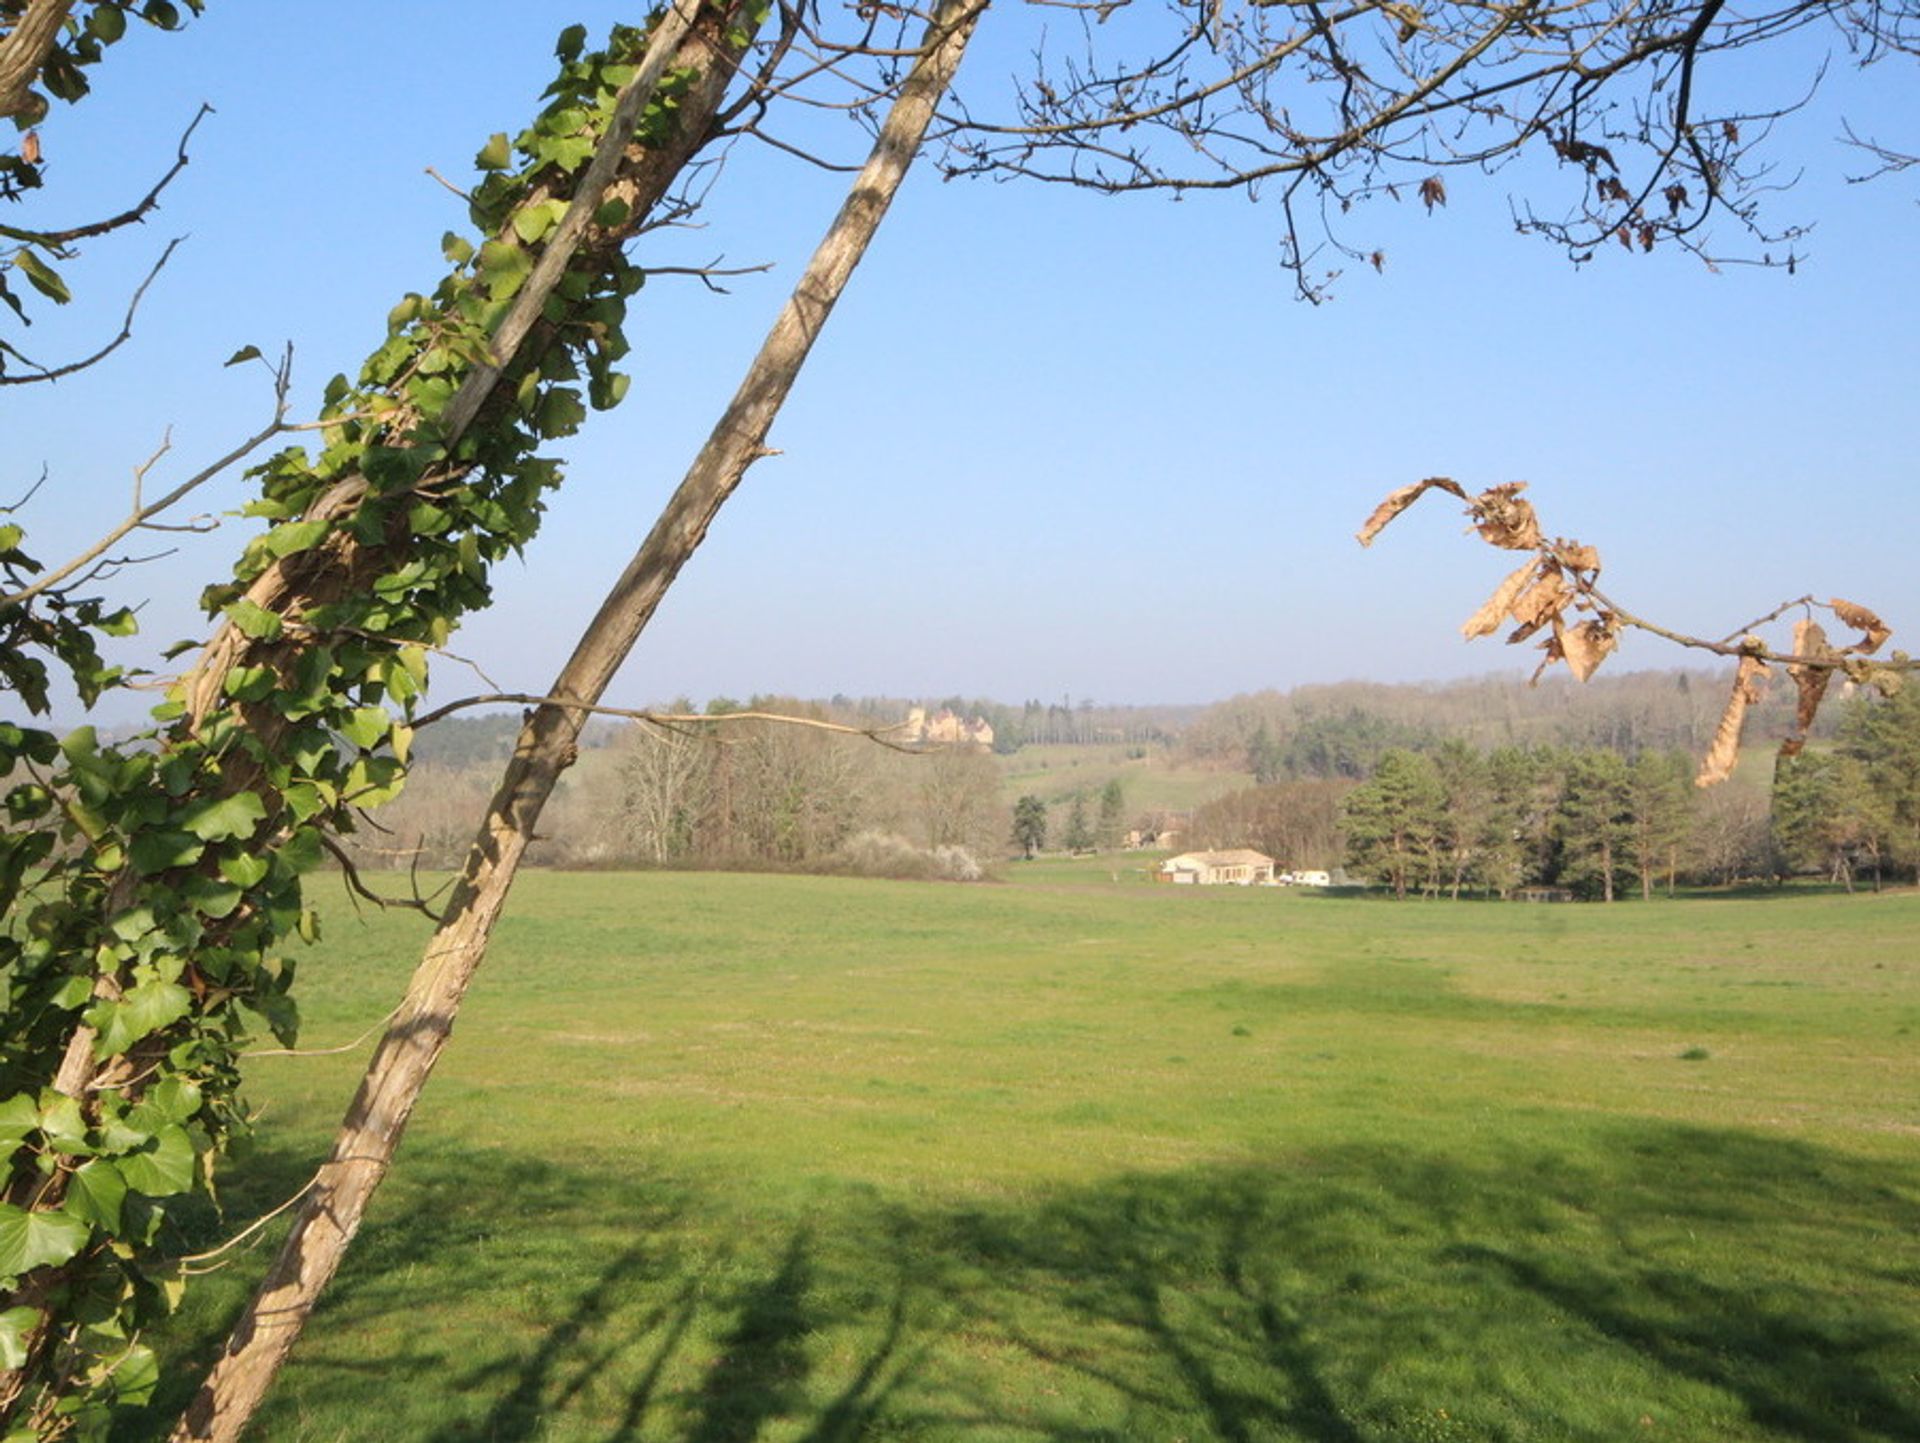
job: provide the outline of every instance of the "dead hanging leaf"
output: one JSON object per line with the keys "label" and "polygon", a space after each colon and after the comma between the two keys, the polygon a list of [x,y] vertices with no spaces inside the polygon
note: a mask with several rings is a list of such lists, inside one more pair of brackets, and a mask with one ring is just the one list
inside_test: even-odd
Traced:
{"label": "dead hanging leaf", "polygon": [[1601,568],[1601,559],[1595,547],[1564,541],[1555,546],[1555,555],[1568,569],[1579,571],[1598,572]]}
{"label": "dead hanging leaf", "polygon": [[1728,702],[1718,725],[1710,748],[1695,779],[1695,785],[1701,788],[1710,787],[1726,780],[1733,772],[1738,756],[1742,728],[1747,709],[1761,698],[1768,668],[1757,656],[1747,655],[1741,658]]}
{"label": "dead hanging leaf", "polygon": [[1506,577],[1482,606],[1461,628],[1464,638],[1470,640],[1486,635],[1498,629],[1539,565],[1537,560],[1531,559]]}
{"label": "dead hanging leaf", "polygon": [[1611,624],[1612,617],[1589,619],[1571,627],[1562,627],[1557,615],[1555,621],[1555,638],[1558,648],[1576,679],[1583,683],[1588,680],[1600,664],[1617,646],[1617,636]]}
{"label": "dead hanging leaf", "polygon": [[1565,654],[1561,646],[1561,632],[1556,623],[1556,628],[1544,640],[1541,647],[1543,654],[1542,659],[1529,681],[1529,686],[1537,686],[1541,678],[1553,663],[1564,660]]}
{"label": "dead hanging leaf", "polygon": [[37,131],[29,130],[21,138],[19,149],[20,159],[27,165],[37,165],[42,155],[41,143]]}
{"label": "dead hanging leaf", "polygon": [[1362,546],[1368,546],[1381,530],[1429,489],[1441,489],[1463,500],[1467,499],[1464,489],[1450,478],[1437,477],[1425,479],[1397,489],[1388,495],[1366,520],[1356,537]]}
{"label": "dead hanging leaf", "polygon": [[1490,544],[1504,549],[1535,550],[1542,545],[1543,539],[1534,508],[1517,494],[1526,488],[1526,482],[1511,482],[1488,488],[1470,501],[1470,513],[1479,535]]}
{"label": "dead hanging leaf", "polygon": [[1539,579],[1513,603],[1512,615],[1521,628],[1508,638],[1509,645],[1526,639],[1543,624],[1559,615],[1574,598],[1574,591],[1557,564],[1549,562],[1543,566]]}
{"label": "dead hanging leaf", "polygon": [[1429,214],[1436,205],[1444,207],[1447,203],[1447,195],[1444,182],[1437,174],[1422,180],[1419,187],[1419,195]]}
{"label": "dead hanging leaf", "polygon": [[[1781,759],[1796,756],[1803,750],[1807,736],[1833,675],[1833,668],[1796,661],[1789,664],[1787,670],[1798,691],[1798,703],[1793,731],[1782,742],[1779,752]],[[1824,630],[1808,617],[1795,624],[1793,646],[1796,657],[1820,658],[1832,655]]]}
{"label": "dead hanging leaf", "polygon": [[1828,604],[1842,623],[1863,633],[1863,640],[1846,650],[1863,654],[1872,654],[1891,636],[1891,629],[1872,611],[1865,607],[1833,597]]}

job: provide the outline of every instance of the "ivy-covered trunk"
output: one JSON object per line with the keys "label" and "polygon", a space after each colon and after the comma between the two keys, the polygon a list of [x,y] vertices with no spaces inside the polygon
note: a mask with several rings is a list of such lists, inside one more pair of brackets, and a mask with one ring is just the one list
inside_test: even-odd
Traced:
{"label": "ivy-covered trunk", "polygon": [[[560,466],[538,450],[624,394],[622,318],[645,274],[623,252],[703,143],[764,11],[750,4],[684,0],[645,29],[618,27],[605,49],[588,53],[579,26],[562,34],[548,105],[519,137],[495,136],[481,152],[471,211],[481,239],[445,238],[452,270],[432,294],[403,297],[358,379],[328,385],[318,454],[291,447],[256,470],[260,496],[248,510],[273,524],[246,547],[232,583],[209,589],[205,603],[221,624],[199,661],[156,712],[161,730],[133,746],[105,746],[86,728],[60,741],[41,729],[0,724],[0,773],[25,772],[6,796],[7,831],[0,838],[0,897],[12,924],[0,937],[0,1144],[8,1166],[0,1212],[0,1436],[99,1436],[114,1404],[144,1399],[156,1377],[140,1331],[174,1303],[182,1285],[167,1224],[178,1200],[207,1184],[207,1160],[238,1122],[238,1058],[255,1016],[286,1040],[294,1031],[292,938],[317,931],[299,880],[362,809],[393,796],[405,780],[412,705],[426,682],[427,656],[488,593],[489,566],[531,539]],[[111,683],[85,633],[120,623],[94,612],[0,618],[69,669],[84,692]],[[6,680],[33,706],[31,662],[9,654]]]}

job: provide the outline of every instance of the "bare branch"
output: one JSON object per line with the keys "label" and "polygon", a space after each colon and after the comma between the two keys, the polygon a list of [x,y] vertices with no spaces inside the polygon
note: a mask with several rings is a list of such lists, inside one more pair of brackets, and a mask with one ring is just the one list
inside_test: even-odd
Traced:
{"label": "bare branch", "polygon": [[695,267],[671,266],[649,266],[645,268],[647,276],[664,275],[683,275],[698,277],[709,291],[719,294],[729,294],[726,288],[717,284],[715,278],[765,273],[773,269],[773,262],[766,262],[749,266],[726,268],[719,266],[720,257],[716,257],[715,261],[705,266]]}
{"label": "bare branch", "polygon": [[283,431],[291,381],[292,349],[289,345],[275,373],[273,417],[263,428],[153,502],[143,502],[142,487],[146,473],[170,447],[170,438],[144,463],[134,469],[133,507],[126,518],[89,548],[30,585],[0,596],[0,608],[16,605],[53,590],[93,564],[126,536],[137,530],[200,529],[196,527],[167,527],[155,524],[152,520]]}
{"label": "bare branch", "polygon": [[48,368],[31,361],[10,345],[3,348],[35,369],[29,375],[8,375],[0,370],[0,385],[24,385],[54,381],[92,366],[116,350],[131,337],[134,319],[145,293],[185,237],[178,237],[169,242],[146,276],[132,294],[118,334],[99,350],[80,360]]}
{"label": "bare branch", "polygon": [[[383,910],[396,909],[417,911],[438,925],[444,918],[417,894],[411,898],[389,897],[370,888],[360,876],[357,866],[350,855],[333,837],[320,833],[321,843],[342,869],[342,874],[351,895],[371,902]],[[358,1044],[350,1044],[344,1051]]]}
{"label": "bare branch", "polygon": [[929,749],[904,745],[888,738],[886,733],[901,731],[905,723],[866,728],[819,719],[779,713],[746,710],[714,714],[696,713],[666,713],[593,704],[560,696],[523,693],[489,693],[459,699],[436,708],[411,723],[416,731],[456,712],[484,705],[551,706],[584,714],[614,716],[676,730],[724,723],[767,722],[865,738],[896,751],[918,755]]}
{"label": "bare branch", "polygon": [[135,205],[109,218],[63,229],[41,230],[0,226],[0,235],[13,240],[39,245],[60,253],[73,242],[103,235],[142,221],[157,206],[162,193],[189,162],[188,142],[201,120],[214,111],[212,106],[203,102],[179,138],[174,161],[165,173]]}

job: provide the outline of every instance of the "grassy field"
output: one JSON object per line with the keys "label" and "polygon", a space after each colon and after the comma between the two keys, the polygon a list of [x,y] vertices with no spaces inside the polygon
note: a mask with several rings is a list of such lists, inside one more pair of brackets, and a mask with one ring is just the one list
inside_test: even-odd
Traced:
{"label": "grassy field", "polygon": [[[260,1436],[275,1440],[1076,1440],[1379,1442],[1469,1440],[1891,1443],[1920,1435],[1920,895],[1578,906],[1406,903],[1139,885],[1118,860],[1009,868],[1009,885],[967,887],[766,876],[545,874],[526,878],[386,1191],[274,1399]],[[253,1063],[261,1137],[225,1179],[231,1224],[280,1201],[311,1169],[360,1066],[358,1055]],[[302,967],[309,1047],[353,1038],[388,1009],[422,941],[416,919],[340,920]],[[175,1357],[205,1358],[263,1259],[257,1252],[205,1283],[165,1343]]]}

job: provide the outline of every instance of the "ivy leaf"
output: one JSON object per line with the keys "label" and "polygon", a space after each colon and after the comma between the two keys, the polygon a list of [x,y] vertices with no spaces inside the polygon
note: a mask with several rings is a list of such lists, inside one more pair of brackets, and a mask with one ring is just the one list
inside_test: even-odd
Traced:
{"label": "ivy leaf", "polygon": [[217,841],[231,839],[247,840],[251,838],[266,815],[266,808],[258,795],[248,790],[226,798],[209,798],[192,806],[178,818],[185,828],[203,841]]}
{"label": "ivy leaf", "polygon": [[43,1096],[46,1100],[40,1111],[39,1127],[54,1150],[71,1155],[85,1155],[93,1150],[85,1145],[87,1126],[77,1098],[49,1089]]}
{"label": "ivy leaf", "polygon": [[87,1223],[66,1213],[24,1210],[11,1204],[0,1203],[0,1276],[18,1276],[35,1268],[63,1263],[73,1257],[87,1242],[91,1232]]}
{"label": "ivy leaf", "polygon": [[219,862],[220,871],[228,881],[243,889],[252,887],[265,878],[270,868],[267,860],[251,853],[242,853],[222,857]]}
{"label": "ivy leaf", "polygon": [[558,225],[568,209],[566,203],[557,199],[550,199],[524,208],[514,214],[511,223],[513,229],[523,242],[530,244],[538,242]]}
{"label": "ivy leaf", "polygon": [[238,630],[248,638],[258,640],[275,640],[281,635],[283,621],[279,615],[262,607],[249,598],[244,597],[227,608],[226,614]]}
{"label": "ivy leaf", "polygon": [[482,245],[479,257],[479,270],[493,300],[507,299],[516,293],[532,270],[532,260],[527,251],[509,242],[490,240]]}
{"label": "ivy leaf", "polygon": [[156,1129],[166,1126],[186,1123],[199,1112],[202,1101],[202,1093],[199,1085],[175,1073],[159,1081],[128,1114],[129,1121],[140,1127]]}
{"label": "ivy leaf", "polygon": [[161,1128],[143,1150],[126,1154],[117,1160],[117,1167],[124,1178],[127,1189],[152,1197],[171,1196],[187,1190],[192,1183],[196,1159],[192,1143],[184,1128],[174,1125]]}
{"label": "ivy leaf", "polygon": [[110,44],[119,40],[125,34],[126,22],[125,12],[115,5],[97,5],[87,18],[87,29],[102,41]]}
{"label": "ivy leaf", "polygon": [[68,1194],[63,1205],[66,1212],[111,1234],[120,1233],[122,1204],[127,1190],[126,1180],[113,1162],[96,1158],[77,1169],[70,1177]]}
{"label": "ivy leaf", "polygon": [[341,736],[358,748],[366,750],[376,747],[387,734],[391,724],[391,717],[383,707],[359,707],[339,726]]}
{"label": "ivy leaf", "polygon": [[20,1306],[0,1312],[0,1369],[11,1371],[21,1368],[27,1360],[26,1340],[40,1320],[40,1313],[32,1307]]}
{"label": "ivy leaf", "polygon": [[187,1016],[192,1004],[191,992],[176,983],[154,980],[132,988],[119,1001],[103,1001],[90,1008],[84,1016],[88,1024],[97,1030],[96,1055],[102,1059],[120,1054],[142,1038]]}
{"label": "ivy leaf", "polygon": [[277,559],[311,548],[327,535],[332,524],[324,519],[289,522],[274,528],[263,537],[263,544],[268,553]]}
{"label": "ivy leaf", "polygon": [[188,878],[180,890],[181,899],[197,914],[211,920],[228,917],[239,904],[243,894],[239,887],[196,875]]}
{"label": "ivy leaf", "polygon": [[190,864],[198,859],[205,845],[187,832],[171,830],[148,830],[134,837],[128,848],[129,857],[135,870],[144,875],[150,875]]}
{"label": "ivy leaf", "polygon": [[474,162],[477,169],[484,171],[498,171],[506,169],[510,162],[510,145],[506,132],[492,134],[485,146],[477,154]]}
{"label": "ivy leaf", "polygon": [[22,1093],[9,1098],[0,1105],[0,1159],[12,1152],[39,1124],[39,1110],[36,1100],[28,1094]]}
{"label": "ivy leaf", "polygon": [[117,1403],[135,1405],[147,1403],[158,1383],[160,1375],[157,1356],[151,1348],[144,1344],[135,1344],[125,1350],[110,1377]]}
{"label": "ivy leaf", "polygon": [[543,396],[538,409],[536,424],[542,438],[554,438],[570,435],[577,431],[586,418],[586,412],[577,393],[569,388],[557,387]]}
{"label": "ivy leaf", "polygon": [[223,363],[223,367],[230,367],[241,364],[253,359],[262,359],[262,353],[256,345],[247,345],[236,351]]}

